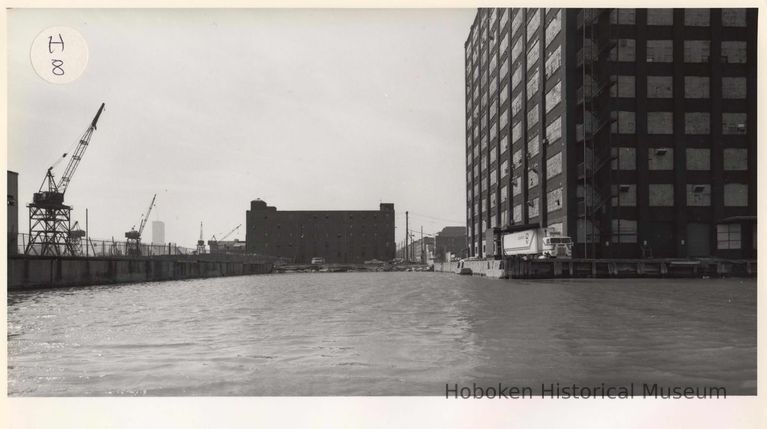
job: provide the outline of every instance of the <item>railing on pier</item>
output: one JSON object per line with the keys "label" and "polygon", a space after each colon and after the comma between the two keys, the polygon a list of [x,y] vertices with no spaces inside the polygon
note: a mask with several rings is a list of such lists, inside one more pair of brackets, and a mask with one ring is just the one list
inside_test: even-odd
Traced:
{"label": "railing on pier", "polygon": [[[110,240],[88,239],[86,244],[86,239],[82,239],[72,242],[76,256],[90,256],[94,257],[115,256],[128,256],[125,241]],[[185,247],[174,244],[146,244],[142,243],[140,246],[141,256],[180,255],[194,255],[195,249]],[[26,253],[26,249],[30,238],[29,234],[19,232],[17,242],[17,250],[18,254],[22,255]],[[35,250],[35,244],[29,253],[30,255],[40,254],[39,248]]]}

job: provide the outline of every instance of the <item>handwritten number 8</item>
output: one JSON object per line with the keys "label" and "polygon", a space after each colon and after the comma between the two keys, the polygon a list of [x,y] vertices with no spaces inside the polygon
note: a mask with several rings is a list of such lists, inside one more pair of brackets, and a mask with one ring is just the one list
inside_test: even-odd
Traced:
{"label": "handwritten number 8", "polygon": [[54,59],[55,60],[51,60],[53,66],[52,73],[55,75],[60,76],[65,74],[65,73],[62,67],[63,66],[63,62],[62,60]]}

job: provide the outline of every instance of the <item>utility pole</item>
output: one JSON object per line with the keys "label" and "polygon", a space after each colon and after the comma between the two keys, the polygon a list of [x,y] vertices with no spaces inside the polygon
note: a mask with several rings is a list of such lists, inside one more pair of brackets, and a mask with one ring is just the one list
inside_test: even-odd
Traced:
{"label": "utility pole", "polygon": [[409,213],[410,212],[406,211],[406,224],[405,233],[406,231],[405,238],[405,259],[408,263],[409,261],[408,240],[409,230]]}
{"label": "utility pole", "polygon": [[424,245],[423,236],[423,228],[421,224],[420,233],[420,239],[421,243],[420,248],[420,256],[421,262],[422,264],[425,263]]}
{"label": "utility pole", "polygon": [[86,207],[86,257],[90,256],[89,255],[89,237],[88,218],[88,210]]}

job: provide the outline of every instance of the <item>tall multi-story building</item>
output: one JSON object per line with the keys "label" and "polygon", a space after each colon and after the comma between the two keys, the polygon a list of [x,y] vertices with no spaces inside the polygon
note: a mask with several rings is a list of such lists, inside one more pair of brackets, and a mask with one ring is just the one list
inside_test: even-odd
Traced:
{"label": "tall multi-story building", "polygon": [[8,255],[16,255],[18,251],[18,173],[8,170],[7,173],[7,234],[8,240],[7,245]]}
{"label": "tall multi-story building", "polygon": [[395,256],[394,229],[395,216],[394,205],[390,203],[381,203],[378,211],[280,211],[261,200],[254,200],[246,214],[246,252],[286,258],[299,263],[309,263],[313,257],[323,257],[327,263],[361,263],[367,260],[392,260]]}
{"label": "tall multi-story building", "polygon": [[756,251],[756,113],[757,9],[517,9],[479,9],[465,45],[466,73],[466,129],[467,241],[471,256],[491,256],[497,252],[499,231],[529,226],[553,227],[575,240],[575,257],[698,257],[702,256],[753,257]]}
{"label": "tall multi-story building", "polygon": [[163,221],[152,221],[152,244],[158,244],[160,245],[165,244],[165,225]]}

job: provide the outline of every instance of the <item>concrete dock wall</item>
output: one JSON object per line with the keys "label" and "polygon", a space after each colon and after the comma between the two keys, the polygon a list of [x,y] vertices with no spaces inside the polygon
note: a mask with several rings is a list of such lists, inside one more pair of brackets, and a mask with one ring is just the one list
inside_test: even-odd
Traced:
{"label": "concrete dock wall", "polygon": [[273,267],[271,263],[242,260],[206,260],[186,258],[135,258],[101,257],[93,258],[69,257],[10,256],[8,260],[8,290],[17,290],[79,286],[173,280],[272,273]]}

